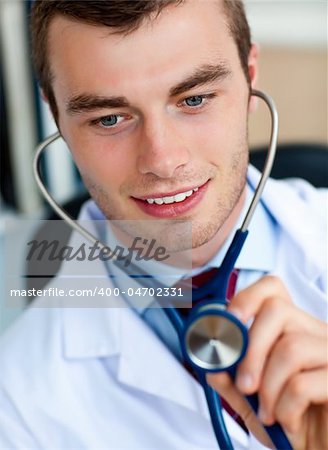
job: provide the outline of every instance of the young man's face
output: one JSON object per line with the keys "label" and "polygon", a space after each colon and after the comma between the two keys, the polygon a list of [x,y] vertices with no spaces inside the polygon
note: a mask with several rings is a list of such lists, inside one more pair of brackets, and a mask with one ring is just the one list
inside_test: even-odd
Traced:
{"label": "young man's face", "polygon": [[147,21],[139,28],[127,36],[110,34],[110,28],[86,25],[56,16],[50,27],[49,52],[55,98],[58,106],[60,130],[68,145],[89,191],[108,218],[136,220],[160,219],[166,222],[178,219],[193,220],[193,247],[197,247],[213,238],[232,212],[240,209],[242,193],[244,189],[247,164],[247,122],[249,89],[239,60],[237,48],[228,30],[225,16],[217,1],[195,1],[165,8],[158,18]]}

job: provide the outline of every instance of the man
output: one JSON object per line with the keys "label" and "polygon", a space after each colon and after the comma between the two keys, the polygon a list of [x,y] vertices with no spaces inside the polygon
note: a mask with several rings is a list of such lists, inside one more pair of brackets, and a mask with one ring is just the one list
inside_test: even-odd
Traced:
{"label": "man", "polygon": [[[247,117],[256,107],[249,90],[257,85],[257,47],[251,44],[242,4],[238,1],[117,1],[113,2],[36,2],[32,15],[32,30],[35,61],[44,97],[48,101],[59,129],[70,149],[84,181],[96,204],[88,204],[85,214],[89,219],[101,212],[109,219],[141,221],[158,218],[168,227],[177,219],[192,221],[192,264],[195,269],[215,266],[245,211],[246,199],[259,177],[250,168],[248,184]],[[164,339],[160,340],[142,318],[128,310],[68,310],[35,308],[29,310],[4,338],[1,346],[0,439],[2,448],[119,448],[184,449],[217,448],[199,385],[173,356]],[[327,447],[327,386],[326,309],[324,266],[320,239],[324,239],[322,199],[310,186],[303,184],[294,187],[272,181],[267,187],[243,261],[239,261],[238,291],[228,308],[246,324],[252,319],[249,349],[237,372],[236,384],[225,374],[211,374],[207,380],[242,417],[249,431],[245,432],[226,414],[228,430],[235,448],[256,448],[271,444],[259,425],[280,422],[295,449],[322,449]],[[260,409],[258,418],[250,411],[243,394],[259,393]],[[184,242],[172,235],[170,239],[171,251],[186,250]]]}

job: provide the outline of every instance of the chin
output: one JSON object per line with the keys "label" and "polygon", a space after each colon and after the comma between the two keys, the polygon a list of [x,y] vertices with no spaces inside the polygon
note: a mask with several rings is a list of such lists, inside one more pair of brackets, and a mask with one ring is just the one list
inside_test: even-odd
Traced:
{"label": "chin", "polygon": [[193,226],[193,230],[192,247],[194,249],[198,248],[206,244],[212,240],[217,234],[221,227],[221,224],[213,223],[209,223],[204,226],[198,225]]}
{"label": "chin", "polygon": [[176,223],[172,228],[172,224],[166,229],[162,229],[160,233],[157,236],[157,242],[160,242],[169,252],[174,253],[186,251],[199,248],[211,241],[216,235],[220,228],[220,225],[213,223],[205,224],[196,224],[190,221],[180,223]]}

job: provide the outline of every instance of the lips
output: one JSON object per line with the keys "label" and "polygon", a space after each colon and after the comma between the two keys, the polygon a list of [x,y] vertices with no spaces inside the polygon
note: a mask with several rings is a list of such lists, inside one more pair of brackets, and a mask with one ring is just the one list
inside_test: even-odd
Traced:
{"label": "lips", "polygon": [[155,194],[139,198],[132,197],[132,198],[140,209],[147,214],[159,218],[163,218],[176,217],[180,215],[185,214],[197,205],[202,199],[209,184],[209,180],[201,186],[197,186],[189,189],[176,191],[171,193]]}

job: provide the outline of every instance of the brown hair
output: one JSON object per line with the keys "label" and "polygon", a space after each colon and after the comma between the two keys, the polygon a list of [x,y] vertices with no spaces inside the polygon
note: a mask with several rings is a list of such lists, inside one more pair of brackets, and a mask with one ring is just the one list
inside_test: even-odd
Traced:
{"label": "brown hair", "polygon": [[[52,79],[47,52],[47,35],[50,22],[57,15],[61,15],[73,20],[89,24],[107,26],[115,29],[115,34],[129,34],[138,28],[146,18],[157,16],[162,9],[172,4],[177,5],[184,2],[184,0],[86,0],[36,0],[32,6],[31,21],[32,54],[36,73],[41,87],[48,100],[56,121],[58,117],[58,112],[52,86]],[[248,57],[251,45],[250,29],[246,17],[242,0],[223,0],[223,8],[228,20],[230,32],[237,46],[241,65],[248,83],[250,84],[248,69]]]}

